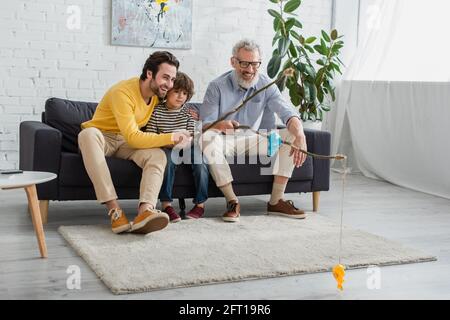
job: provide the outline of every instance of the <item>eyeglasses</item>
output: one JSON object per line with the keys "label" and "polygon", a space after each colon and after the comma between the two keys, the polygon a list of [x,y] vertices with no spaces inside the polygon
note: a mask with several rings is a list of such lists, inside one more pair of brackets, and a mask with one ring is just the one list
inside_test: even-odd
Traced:
{"label": "eyeglasses", "polygon": [[238,61],[240,67],[243,68],[247,68],[251,65],[253,67],[257,69],[260,67],[261,63],[260,61],[256,62],[242,61],[237,58],[237,57],[233,57]]}

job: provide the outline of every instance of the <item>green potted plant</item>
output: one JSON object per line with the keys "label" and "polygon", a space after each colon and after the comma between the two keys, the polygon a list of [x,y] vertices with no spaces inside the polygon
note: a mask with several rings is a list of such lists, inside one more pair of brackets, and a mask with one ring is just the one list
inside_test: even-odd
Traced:
{"label": "green potted plant", "polygon": [[330,111],[330,104],[336,100],[333,78],[337,73],[342,74],[341,69],[343,64],[339,57],[340,51],[344,44],[336,29],[328,33],[322,29],[320,37],[304,37],[301,33],[302,25],[294,12],[301,6],[301,0],[268,0],[278,6],[277,10],[269,8],[268,12],[273,18],[273,26],[275,33],[272,43],[274,49],[266,71],[271,78],[279,77],[287,69],[292,67],[295,76],[287,78],[287,81],[278,83],[280,91],[288,90],[291,103],[298,109],[303,121],[323,121],[324,112]]}

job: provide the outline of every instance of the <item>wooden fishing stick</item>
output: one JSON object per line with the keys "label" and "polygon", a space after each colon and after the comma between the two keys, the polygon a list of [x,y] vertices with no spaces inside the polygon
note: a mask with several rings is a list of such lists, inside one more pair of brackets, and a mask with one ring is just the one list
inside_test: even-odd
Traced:
{"label": "wooden fishing stick", "polygon": [[[339,160],[343,160],[347,159],[347,156],[339,154],[331,156],[321,155],[317,154],[307,151],[303,150],[289,142],[281,139],[281,143],[289,146],[305,154],[318,159],[332,160],[330,159]],[[266,138],[269,138],[269,135],[255,130],[248,126],[236,126],[235,129],[245,129],[257,134]]]}
{"label": "wooden fishing stick", "polygon": [[[226,118],[244,108],[248,101],[249,101],[257,95],[262,92],[266,90],[271,86],[286,79],[286,77],[290,77],[294,75],[294,71],[292,68],[288,68],[283,72],[282,76],[263,87],[255,92],[247,98],[237,107],[221,116],[221,117],[209,125],[203,128],[202,132],[204,133],[209,130],[222,121],[226,120]],[[281,140],[281,143],[288,145],[297,150],[305,154],[315,158],[322,159],[328,159],[343,160],[347,158],[345,155],[338,154],[329,156],[312,153],[301,149],[295,146],[291,143],[287,141]],[[251,131],[264,137],[268,138],[268,135],[262,133],[252,129],[248,126],[238,126],[233,129],[247,129]]]}
{"label": "wooden fishing stick", "polygon": [[291,75],[290,70],[293,70],[291,69],[287,69],[283,74],[282,76],[275,80],[258,90],[248,97],[238,106],[234,109],[226,113],[220,117],[218,117],[220,118],[209,125],[203,128],[203,133],[207,131],[212,128],[220,122],[224,120],[229,116],[235,113],[236,113],[244,107],[247,103],[249,101],[257,95],[262,92],[269,88],[271,86],[279,82],[284,81],[286,77]]}

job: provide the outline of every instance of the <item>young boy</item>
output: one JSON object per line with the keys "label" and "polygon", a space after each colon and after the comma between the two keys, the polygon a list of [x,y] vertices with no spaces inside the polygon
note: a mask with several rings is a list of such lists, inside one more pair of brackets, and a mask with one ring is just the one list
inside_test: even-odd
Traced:
{"label": "young boy", "polygon": [[[165,103],[159,104],[155,109],[145,129],[148,132],[160,134],[165,133],[170,133],[182,130],[187,130],[193,134],[196,123],[184,104],[193,96],[194,90],[194,85],[192,80],[184,73],[178,72],[172,89],[167,94]],[[193,200],[195,206],[185,215],[189,219],[197,219],[202,217],[204,213],[204,204],[208,197],[208,186],[209,172],[207,167],[203,160],[201,150],[194,145],[189,148],[184,149],[183,152],[191,152],[191,160],[196,192],[196,196]],[[168,214],[171,222],[179,222],[181,218],[171,205],[172,200],[172,193],[175,177],[175,171],[177,166],[173,161],[171,155],[173,148],[163,148],[167,157],[167,165],[165,171],[163,183],[159,195],[162,206],[162,211]]]}

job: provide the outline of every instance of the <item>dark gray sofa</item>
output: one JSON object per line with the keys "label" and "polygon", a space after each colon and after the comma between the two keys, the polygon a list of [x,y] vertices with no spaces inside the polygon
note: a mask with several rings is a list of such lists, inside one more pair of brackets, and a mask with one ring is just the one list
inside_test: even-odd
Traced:
{"label": "dark gray sofa", "polygon": [[[82,102],[53,98],[46,100],[45,111],[42,115],[42,122],[34,121],[25,121],[20,124],[20,170],[46,171],[58,174],[57,179],[44,184],[37,185],[38,197],[40,201],[43,220],[47,221],[48,200],[66,201],[71,200],[96,200],[93,187],[84,167],[81,156],[78,151],[77,138],[81,123],[90,119],[95,111],[97,103]],[[287,193],[313,193],[313,210],[318,211],[319,191],[329,191],[330,165],[329,160],[319,160],[308,157],[303,167],[295,170],[286,190]],[[264,194],[270,194],[273,180],[272,176],[260,175],[261,164],[232,164],[231,169],[233,173],[235,193],[239,196],[246,196]],[[117,193],[120,199],[138,199],[141,174],[141,169],[131,161],[110,157],[107,161]],[[182,166],[177,171],[174,189],[174,198],[180,199],[180,209],[185,210],[185,199],[194,197],[192,173],[189,166]],[[330,151],[331,135],[326,131],[305,130],[308,148],[311,152],[328,155]],[[209,197],[223,197],[211,179],[209,190]]]}

